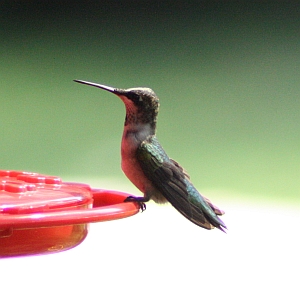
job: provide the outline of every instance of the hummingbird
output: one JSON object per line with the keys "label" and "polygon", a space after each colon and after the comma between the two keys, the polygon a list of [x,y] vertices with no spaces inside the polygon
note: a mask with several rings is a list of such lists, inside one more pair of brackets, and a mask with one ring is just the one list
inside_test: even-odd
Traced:
{"label": "hummingbird", "polygon": [[143,87],[124,89],[115,88],[101,84],[80,80],[74,80],[75,82],[99,88],[112,93],[119,97],[125,105],[126,110],[126,114],[121,144],[121,166],[123,171],[130,181],[143,193],[143,197],[130,196],[124,201],[136,201],[140,203],[142,211],[146,208],[145,202],[151,199],[158,203],[163,203],[168,202],[184,216],[189,220],[197,225],[206,229],[210,229],[217,228],[225,232],[226,226],[218,216],[223,215],[224,212],[199,193],[192,183],[188,174],[176,161],[170,158],[163,149],[156,136],[156,131],[157,119],[159,108],[159,99],[152,89]]}

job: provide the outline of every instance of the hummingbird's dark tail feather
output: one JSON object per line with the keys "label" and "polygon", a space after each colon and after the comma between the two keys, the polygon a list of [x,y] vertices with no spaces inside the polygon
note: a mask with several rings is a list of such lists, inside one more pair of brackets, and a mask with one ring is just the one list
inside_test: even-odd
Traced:
{"label": "hummingbird's dark tail feather", "polygon": [[218,216],[224,215],[225,213],[224,211],[220,209],[212,203],[211,202],[208,198],[202,196],[205,201],[211,208],[217,216],[214,219],[213,217],[212,223],[212,225],[217,217],[218,222],[219,223],[214,225],[214,226],[219,229],[225,233],[227,233],[224,229],[224,228],[227,229],[226,225],[224,223]]}
{"label": "hummingbird's dark tail feather", "polygon": [[215,227],[225,232],[224,229],[227,229],[225,223],[217,216],[225,213],[210,202],[210,200],[202,196],[189,180],[189,179],[185,178],[184,182],[185,182],[188,193],[188,197],[185,199],[186,205],[181,205],[182,209],[178,209],[174,201],[170,199],[171,204],[176,208],[183,214],[191,221],[197,225],[203,227],[207,229],[212,229]]}
{"label": "hummingbird's dark tail feather", "polygon": [[220,215],[220,216],[225,214],[225,212],[212,203],[209,199],[203,196],[202,196],[203,198],[210,207],[212,208],[216,215]]}
{"label": "hummingbird's dark tail feather", "polygon": [[227,228],[223,221],[218,217],[216,212],[212,213],[213,212],[207,213],[206,214],[206,209],[200,208],[198,204],[196,205],[192,203],[191,204],[186,206],[182,205],[173,198],[173,199],[168,201],[177,209],[177,210],[189,220],[195,224],[203,228],[210,230],[214,228],[217,228],[222,231],[226,233],[227,232],[223,229],[227,229]]}
{"label": "hummingbird's dark tail feather", "polygon": [[210,230],[216,227],[217,228],[224,232],[227,228],[223,221],[217,216],[225,213],[212,204],[209,199],[203,197],[194,187],[189,180],[189,186],[183,185],[184,181],[177,181],[174,175],[171,182],[167,185],[161,185],[160,190],[173,207],[189,220],[195,224],[203,228]]}

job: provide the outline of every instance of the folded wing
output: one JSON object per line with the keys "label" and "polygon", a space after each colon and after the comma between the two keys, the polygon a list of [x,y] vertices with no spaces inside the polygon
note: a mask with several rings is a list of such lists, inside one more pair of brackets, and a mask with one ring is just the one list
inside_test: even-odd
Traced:
{"label": "folded wing", "polygon": [[222,230],[227,226],[216,216],[225,213],[215,206],[206,198],[201,195],[192,184],[186,171],[175,161],[169,158],[159,143],[155,136],[150,136],[140,145],[137,151],[137,156],[140,164],[145,174],[166,199],[182,214],[188,219],[199,226],[208,229],[216,227]]}

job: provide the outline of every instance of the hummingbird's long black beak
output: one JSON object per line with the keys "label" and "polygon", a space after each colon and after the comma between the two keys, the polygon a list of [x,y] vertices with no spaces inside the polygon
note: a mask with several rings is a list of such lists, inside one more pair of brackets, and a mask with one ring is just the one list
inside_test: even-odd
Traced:
{"label": "hummingbird's long black beak", "polygon": [[80,80],[74,80],[74,82],[75,82],[88,85],[103,89],[104,90],[111,92],[115,94],[118,94],[118,89],[104,85],[91,82]]}

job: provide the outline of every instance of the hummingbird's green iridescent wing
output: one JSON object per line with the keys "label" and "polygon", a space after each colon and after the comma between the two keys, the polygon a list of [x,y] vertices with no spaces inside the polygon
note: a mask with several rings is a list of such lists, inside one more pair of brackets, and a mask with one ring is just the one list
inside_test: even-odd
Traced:
{"label": "hummingbird's green iridescent wing", "polygon": [[170,158],[170,161],[178,168],[182,171],[186,178],[190,179],[190,177],[186,170],[181,166],[180,167],[179,163],[174,160]]}
{"label": "hummingbird's green iridescent wing", "polygon": [[[207,198],[202,195],[201,195],[207,204],[212,208],[216,215],[222,215],[226,213],[224,211],[220,209],[215,205]],[[186,170],[181,166],[180,167],[179,163],[174,160],[170,158],[171,162],[177,167],[181,170],[186,178],[186,179],[190,180],[190,177]]]}
{"label": "hummingbird's green iridescent wing", "polygon": [[182,167],[176,162],[168,157],[155,136],[151,136],[141,143],[141,144],[137,150],[137,157],[142,169],[147,177],[167,200],[182,214],[188,219],[199,226],[208,229],[216,227],[222,230],[222,227],[226,228],[225,224],[218,218],[217,214],[221,214],[220,210],[216,209],[216,213],[213,205],[210,202],[203,198],[191,183],[188,176]]}

